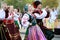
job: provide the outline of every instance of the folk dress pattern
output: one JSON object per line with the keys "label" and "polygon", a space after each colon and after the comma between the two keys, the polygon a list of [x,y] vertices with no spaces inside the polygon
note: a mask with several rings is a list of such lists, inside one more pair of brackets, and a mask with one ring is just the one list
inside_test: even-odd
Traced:
{"label": "folk dress pattern", "polygon": [[[25,22],[29,24],[27,30],[26,30],[25,39],[24,40],[47,40],[44,35],[41,29],[39,28],[39,26],[36,24],[36,21],[35,18],[33,16],[31,16],[31,14],[25,14],[22,19],[23,19],[23,22],[24,24],[21,24],[24,25],[25,24]],[[25,18],[23,19],[23,18]],[[25,20],[24,20],[25,19]]]}

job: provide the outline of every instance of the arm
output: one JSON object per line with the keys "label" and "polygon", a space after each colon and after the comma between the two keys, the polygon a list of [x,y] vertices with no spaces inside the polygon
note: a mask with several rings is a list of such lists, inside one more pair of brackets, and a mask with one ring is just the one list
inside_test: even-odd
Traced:
{"label": "arm", "polygon": [[18,17],[17,18],[20,16],[14,13],[14,17]]}
{"label": "arm", "polygon": [[7,19],[9,20],[13,18],[13,15],[9,13],[9,15]]}
{"label": "arm", "polygon": [[1,10],[0,11],[0,18],[1,20],[5,19],[5,11]]}
{"label": "arm", "polygon": [[37,13],[34,13],[34,15],[35,15],[37,19],[41,19],[45,18],[47,14],[45,10],[43,10],[43,13],[41,15]]}
{"label": "arm", "polygon": [[28,27],[29,24],[28,19],[29,21],[29,16],[27,14],[23,14],[25,15],[23,16],[21,22],[23,26],[24,27]]}

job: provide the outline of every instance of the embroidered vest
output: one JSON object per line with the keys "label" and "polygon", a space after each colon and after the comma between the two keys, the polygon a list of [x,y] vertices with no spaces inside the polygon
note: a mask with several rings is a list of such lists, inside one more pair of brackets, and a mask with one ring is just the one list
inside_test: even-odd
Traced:
{"label": "embroidered vest", "polygon": [[32,26],[36,25],[36,21],[34,17],[28,14],[29,16],[29,20],[28,20],[31,24],[32,22]]}

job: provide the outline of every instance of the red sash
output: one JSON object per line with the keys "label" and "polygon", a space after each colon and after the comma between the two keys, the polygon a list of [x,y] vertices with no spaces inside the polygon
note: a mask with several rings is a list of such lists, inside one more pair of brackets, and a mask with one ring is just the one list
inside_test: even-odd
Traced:
{"label": "red sash", "polygon": [[14,20],[6,20],[6,19],[2,21],[6,24],[7,22],[7,24],[11,24],[14,23]]}
{"label": "red sash", "polygon": [[7,24],[11,24],[14,23],[14,20],[7,20]]}

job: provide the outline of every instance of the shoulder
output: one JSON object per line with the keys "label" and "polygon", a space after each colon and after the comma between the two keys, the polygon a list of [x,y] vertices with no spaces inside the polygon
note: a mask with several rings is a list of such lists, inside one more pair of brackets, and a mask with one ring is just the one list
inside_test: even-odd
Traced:
{"label": "shoulder", "polygon": [[24,16],[30,16],[28,14],[24,14]]}
{"label": "shoulder", "polygon": [[29,15],[28,14],[24,14],[23,16],[24,20],[25,18],[29,18]]}

